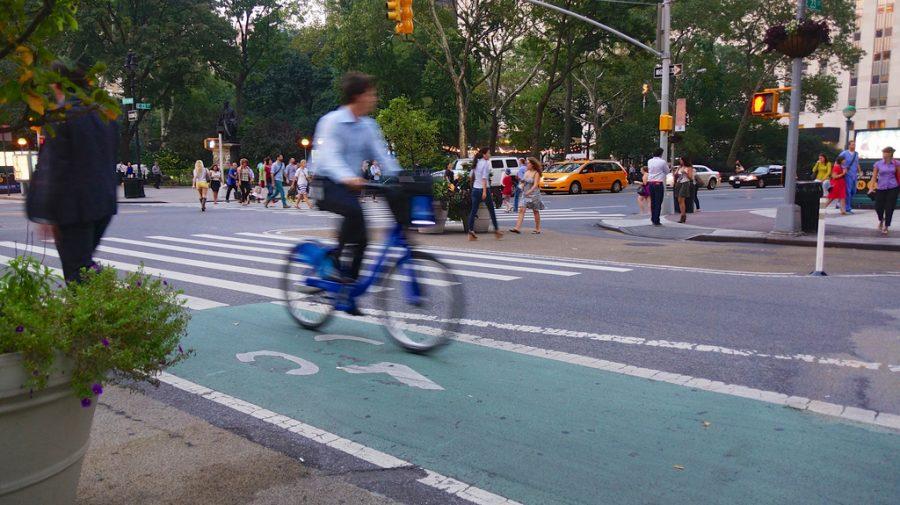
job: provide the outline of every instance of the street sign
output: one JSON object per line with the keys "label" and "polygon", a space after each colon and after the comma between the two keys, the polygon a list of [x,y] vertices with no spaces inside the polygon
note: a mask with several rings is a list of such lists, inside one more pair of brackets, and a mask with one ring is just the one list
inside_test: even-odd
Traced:
{"label": "street sign", "polygon": [[682,98],[678,98],[676,102],[675,115],[675,121],[674,132],[684,132],[686,127],[686,118],[687,114],[686,109],[686,99]]}
{"label": "street sign", "polygon": [[822,0],[806,0],[806,8],[811,11],[818,12],[822,12]]}
{"label": "street sign", "polygon": [[134,104],[134,98],[127,98],[127,97],[122,99],[122,104],[125,105],[129,105]]}
{"label": "street sign", "polygon": [[[670,65],[670,73],[669,71],[671,77],[679,77],[682,73],[683,65],[679,63]],[[662,78],[662,65],[656,65],[654,72],[654,76],[657,80]]]}
{"label": "street sign", "polygon": [[150,110],[151,108],[151,104],[149,103],[138,103],[135,107],[139,110]]}
{"label": "street sign", "polygon": [[136,122],[138,119],[138,111],[136,110],[129,110],[128,113],[128,120],[131,122]]}

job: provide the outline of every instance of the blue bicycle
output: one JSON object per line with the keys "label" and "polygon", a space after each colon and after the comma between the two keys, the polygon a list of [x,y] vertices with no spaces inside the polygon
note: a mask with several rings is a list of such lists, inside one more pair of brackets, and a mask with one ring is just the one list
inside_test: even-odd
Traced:
{"label": "blue bicycle", "polygon": [[[317,330],[329,320],[335,310],[356,312],[358,298],[372,290],[377,310],[367,310],[367,314],[380,316],[390,337],[402,347],[413,352],[424,353],[444,345],[458,325],[458,320],[464,312],[464,297],[462,287],[452,270],[428,253],[414,249],[407,240],[404,226],[398,219],[381,250],[376,253],[367,251],[362,274],[355,282],[345,280],[335,259],[335,246],[314,240],[303,242],[295,246],[288,255],[283,280],[283,287],[289,312],[296,321],[306,329]],[[365,189],[384,193],[387,186],[367,184]]]}

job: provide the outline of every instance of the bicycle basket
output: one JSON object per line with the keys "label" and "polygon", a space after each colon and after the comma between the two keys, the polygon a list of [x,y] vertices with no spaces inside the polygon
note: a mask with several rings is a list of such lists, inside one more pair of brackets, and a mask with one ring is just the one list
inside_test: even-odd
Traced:
{"label": "bicycle basket", "polygon": [[414,227],[421,226],[433,226],[436,221],[433,205],[433,180],[430,175],[418,176],[402,175],[399,182],[404,191],[408,196],[409,214],[409,224]]}

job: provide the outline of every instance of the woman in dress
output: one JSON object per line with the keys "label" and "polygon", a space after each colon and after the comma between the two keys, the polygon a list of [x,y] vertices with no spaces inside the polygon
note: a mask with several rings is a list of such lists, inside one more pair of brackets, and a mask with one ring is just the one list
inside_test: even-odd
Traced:
{"label": "woman in dress", "polygon": [[843,156],[838,155],[831,170],[830,179],[830,188],[827,196],[828,200],[825,205],[826,209],[831,204],[836,201],[842,215],[846,214],[845,207],[846,189],[845,172],[842,166]]}
{"label": "woman in dress", "polygon": [[535,228],[531,233],[536,234],[541,234],[540,210],[545,209],[541,199],[540,187],[542,179],[542,165],[535,157],[528,157],[526,164],[527,168],[523,180],[523,187],[522,198],[524,198],[525,205],[519,209],[517,221],[515,227],[508,231],[519,235],[523,223],[526,209],[531,209],[533,213],[535,224]]}
{"label": "woman in dress", "polygon": [[641,177],[636,181],[637,185],[637,202],[639,209],[639,214],[645,214],[649,212],[650,194],[648,183],[648,167],[644,166],[641,169]]}
{"label": "woman in dress", "polygon": [[209,187],[209,170],[206,168],[201,160],[196,160],[194,168],[192,182],[192,186],[198,190],[199,198],[201,206],[201,211],[205,211],[207,191]]}
{"label": "woman in dress", "polygon": [[476,154],[474,158],[475,167],[471,176],[471,208],[468,223],[468,233],[470,242],[478,239],[474,231],[474,224],[479,206],[483,202],[487,208],[493,225],[495,230],[495,236],[498,240],[502,238],[502,233],[499,229],[497,222],[489,180],[491,167],[489,162],[490,156],[488,148],[481,148]]}
{"label": "woman in dress", "polygon": [[882,150],[883,159],[875,163],[870,188],[875,188],[875,208],[879,223],[878,228],[883,236],[887,236],[900,190],[900,161],[894,160],[893,156],[895,151],[893,147],[887,147]]}
{"label": "woman in dress", "polygon": [[297,192],[295,208],[300,209],[301,202],[305,202],[309,209],[312,210],[313,206],[308,196],[310,178],[307,167],[307,162],[304,158],[300,163],[295,173]]}
{"label": "woman in dress", "polygon": [[218,205],[218,193],[221,186],[222,178],[222,173],[218,165],[214,164],[211,168],[209,173],[210,185],[210,189],[212,192],[214,200],[214,205]]}
{"label": "woman in dress", "polygon": [[688,199],[692,198],[692,186],[695,173],[694,169],[690,161],[687,157],[680,157],[680,165],[675,171],[673,175],[675,181],[674,192],[679,204],[680,216],[679,223],[686,223],[686,203]]}

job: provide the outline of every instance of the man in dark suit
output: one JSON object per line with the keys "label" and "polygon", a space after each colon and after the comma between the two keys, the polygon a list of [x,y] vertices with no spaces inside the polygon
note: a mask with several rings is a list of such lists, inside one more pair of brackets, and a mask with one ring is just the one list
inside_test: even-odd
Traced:
{"label": "man in dark suit", "polygon": [[[39,153],[37,167],[28,196],[27,209],[29,218],[38,223],[43,234],[54,237],[67,284],[81,280],[81,270],[94,266],[92,256],[113,216],[117,213],[116,178],[115,171],[118,147],[118,129],[115,122],[108,122],[96,111],[89,110],[77,100],[68,99],[59,84],[53,86],[58,103],[69,103],[73,107],[67,112],[66,119],[52,125],[53,133],[48,136]],[[55,64],[54,69],[82,88],[88,86],[82,69],[69,69],[61,64]]]}

